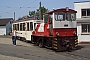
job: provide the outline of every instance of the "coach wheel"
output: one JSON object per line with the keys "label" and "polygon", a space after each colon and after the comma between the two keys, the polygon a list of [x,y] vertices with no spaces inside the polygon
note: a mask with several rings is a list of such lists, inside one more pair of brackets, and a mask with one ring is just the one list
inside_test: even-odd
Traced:
{"label": "coach wheel", "polygon": [[26,43],[29,43],[31,41],[27,40],[26,39]]}
{"label": "coach wheel", "polygon": [[26,38],[22,37],[22,39],[21,40],[25,42],[26,42]]}

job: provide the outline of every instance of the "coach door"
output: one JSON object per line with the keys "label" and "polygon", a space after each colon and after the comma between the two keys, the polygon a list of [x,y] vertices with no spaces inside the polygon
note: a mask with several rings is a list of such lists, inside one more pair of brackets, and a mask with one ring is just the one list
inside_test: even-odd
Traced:
{"label": "coach door", "polygon": [[27,22],[26,27],[27,25],[26,32],[26,38],[27,40],[31,40],[31,37],[33,29],[33,22]]}
{"label": "coach door", "polygon": [[30,40],[30,36],[29,38],[30,34],[30,23],[28,22],[26,22],[26,40]]}

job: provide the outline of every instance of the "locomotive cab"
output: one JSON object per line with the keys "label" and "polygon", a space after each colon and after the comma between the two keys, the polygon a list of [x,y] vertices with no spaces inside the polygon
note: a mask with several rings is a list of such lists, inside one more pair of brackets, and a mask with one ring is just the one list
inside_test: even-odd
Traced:
{"label": "locomotive cab", "polygon": [[[68,8],[69,7],[65,8],[54,10],[45,14],[44,15],[44,22],[45,24],[49,24],[49,27],[50,35],[57,36],[55,35],[66,36],[76,35],[76,11],[73,10]],[[72,33],[71,34],[71,32],[72,32]]]}

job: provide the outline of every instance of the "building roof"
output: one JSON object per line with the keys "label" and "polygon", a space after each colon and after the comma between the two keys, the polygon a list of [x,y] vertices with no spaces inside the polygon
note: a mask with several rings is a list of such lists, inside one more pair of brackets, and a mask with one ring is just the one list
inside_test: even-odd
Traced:
{"label": "building roof", "polygon": [[77,2],[73,2],[75,3],[79,3],[90,2],[90,1],[81,1]]}
{"label": "building roof", "polygon": [[11,20],[13,20],[13,18],[1,18],[0,21],[0,26],[4,26]]}
{"label": "building roof", "polygon": [[80,18],[75,20],[77,20],[77,23],[90,23],[90,18]]}

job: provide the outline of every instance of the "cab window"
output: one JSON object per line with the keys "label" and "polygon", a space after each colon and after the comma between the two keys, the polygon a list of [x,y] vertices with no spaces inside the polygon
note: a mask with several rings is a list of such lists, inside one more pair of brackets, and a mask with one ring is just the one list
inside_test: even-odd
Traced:
{"label": "cab window", "polygon": [[67,13],[67,20],[70,21],[75,21],[76,19],[76,14],[74,13]]}
{"label": "cab window", "polygon": [[45,15],[44,16],[44,23],[47,23],[48,21],[48,16],[50,15],[47,14]]}
{"label": "cab window", "polygon": [[56,21],[61,20],[65,20],[65,13],[63,13],[57,12],[59,13],[55,13],[55,20],[58,20]]}

